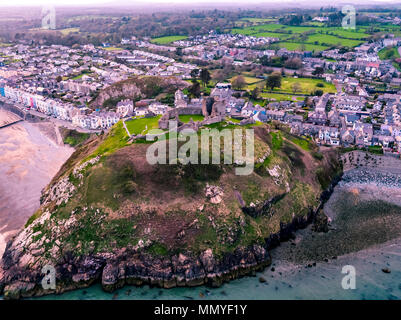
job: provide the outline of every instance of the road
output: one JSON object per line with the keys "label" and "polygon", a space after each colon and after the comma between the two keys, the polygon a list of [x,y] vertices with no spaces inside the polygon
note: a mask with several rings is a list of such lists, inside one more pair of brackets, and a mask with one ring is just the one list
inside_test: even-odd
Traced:
{"label": "road", "polygon": [[[33,110],[25,110],[26,113],[39,117],[44,118],[49,121],[53,122],[57,126],[61,127],[59,126],[65,127],[72,130],[75,130],[82,133],[94,133],[101,132],[101,130],[92,130],[79,127],[72,125],[71,121],[62,120],[49,116],[46,115],[40,112]],[[21,109],[21,106],[17,106],[20,107]]]}

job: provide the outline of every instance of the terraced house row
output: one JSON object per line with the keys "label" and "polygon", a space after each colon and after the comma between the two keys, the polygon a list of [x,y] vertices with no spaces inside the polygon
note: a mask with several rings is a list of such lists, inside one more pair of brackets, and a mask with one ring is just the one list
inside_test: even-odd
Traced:
{"label": "terraced house row", "polygon": [[59,101],[26,91],[19,88],[15,88],[8,86],[6,86],[0,89],[0,94],[11,101],[16,102],[24,106],[28,109],[32,109],[34,110],[61,120],[70,121],[76,126],[87,129],[105,129],[110,127],[119,121],[120,117],[116,112],[90,112],[90,109],[84,107],[78,107],[73,104]]}

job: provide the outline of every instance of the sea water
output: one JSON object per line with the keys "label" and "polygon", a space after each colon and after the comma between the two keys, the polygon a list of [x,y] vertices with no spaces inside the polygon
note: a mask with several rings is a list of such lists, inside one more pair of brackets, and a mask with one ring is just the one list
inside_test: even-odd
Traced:
{"label": "sea water", "polygon": [[[204,286],[191,288],[182,288],[162,289],[158,288],[126,286],[112,293],[107,293],[102,290],[100,284],[84,289],[69,292],[59,295],[49,295],[38,299],[76,300],[109,299],[119,300],[162,299],[195,299],[199,300],[218,299],[236,299],[240,300],[257,299],[368,299],[401,299],[401,241],[397,240],[387,244],[355,253],[342,256],[335,259],[331,259],[327,262],[318,262],[316,266],[300,265],[294,265],[281,261],[277,261],[263,272],[259,273],[254,277],[246,277],[229,282],[218,288],[209,288]],[[344,265],[351,265],[355,267],[356,273],[356,289],[342,289],[342,280],[346,275],[341,272]],[[384,273],[382,269],[390,269],[391,273]],[[267,281],[263,283],[259,281],[260,276]]]}

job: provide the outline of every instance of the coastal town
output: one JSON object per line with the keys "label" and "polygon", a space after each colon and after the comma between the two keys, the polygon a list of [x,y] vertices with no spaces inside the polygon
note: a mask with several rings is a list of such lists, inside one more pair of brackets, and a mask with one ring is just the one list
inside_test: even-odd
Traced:
{"label": "coastal town", "polygon": [[111,300],[137,300],[141,309],[141,300],[201,300],[239,300],[368,299],[399,300],[401,296],[401,51],[401,5],[393,3],[317,3],[301,0],[296,3],[228,1],[188,3],[181,0],[134,2],[111,0],[104,4],[83,3],[42,7],[39,0],[32,0],[33,7],[0,5],[0,276],[0,300],[34,299]]}
{"label": "coastal town", "polygon": [[[218,34],[211,30],[207,35],[190,37],[184,40],[178,40],[169,45],[159,45],[134,37],[122,40],[122,44],[136,46],[135,50],[114,50],[106,42],[100,48],[90,44],[71,47],[56,45],[49,46],[21,43],[0,48],[0,95],[6,102],[14,104],[27,112],[37,112],[44,116],[70,122],[73,127],[91,130],[108,129],[121,119],[127,120],[140,117],[168,116],[172,109],[181,115],[192,114],[207,116],[201,106],[212,98],[218,103],[224,105],[215,121],[220,121],[226,117],[239,120],[245,123],[278,121],[289,125],[292,133],[308,137],[320,145],[365,148],[399,156],[401,149],[401,73],[390,60],[384,60],[379,57],[379,51],[394,47],[400,52],[401,39],[390,35],[365,43],[345,52],[338,49],[331,49],[320,52],[281,49],[275,50],[260,50],[259,48],[280,40],[273,37],[256,37],[237,34]],[[245,84],[239,84],[241,76],[208,83],[209,91],[191,99],[187,89],[175,91],[174,98],[165,103],[162,99],[122,99],[106,110],[100,105],[89,104],[101,90],[115,83],[135,77],[155,76],[169,78],[174,77],[186,82],[188,87],[196,74],[205,69],[201,66],[211,61],[225,65],[229,64],[249,70],[261,69],[263,61],[286,60],[288,68],[263,69],[256,77],[257,85],[252,89],[245,88]],[[270,99],[266,83],[273,74],[279,74],[279,82],[288,79],[292,80],[291,93]],[[304,79],[317,81],[316,90],[301,94],[299,85]],[[168,53],[180,51],[180,61],[170,57]],[[335,91],[318,90],[328,86],[335,86]],[[289,61],[298,64],[292,71]]]}

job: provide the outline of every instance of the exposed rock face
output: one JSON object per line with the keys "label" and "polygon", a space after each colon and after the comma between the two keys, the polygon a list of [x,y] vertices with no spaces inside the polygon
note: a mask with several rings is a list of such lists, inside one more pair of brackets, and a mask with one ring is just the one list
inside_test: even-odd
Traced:
{"label": "exposed rock face", "polygon": [[113,254],[100,254],[78,258],[68,253],[55,265],[56,273],[56,290],[44,290],[40,284],[44,276],[39,265],[31,266],[28,259],[24,262],[20,260],[20,253],[17,249],[7,250],[0,268],[0,289],[4,290],[4,296],[7,300],[53,293],[60,293],[65,291],[88,286],[94,282],[100,280],[105,291],[111,292],[127,284],[134,285],[148,284],[165,288],[180,286],[195,286],[202,285],[219,286],[224,282],[262,269],[271,263],[270,255],[267,250],[261,246],[255,245],[248,248],[239,248],[231,254],[226,254],[222,259],[215,259],[211,249],[206,250],[199,257],[195,257],[190,254],[181,254],[170,257],[154,256],[136,251],[126,250]]}
{"label": "exposed rock face", "polygon": [[100,92],[96,99],[91,102],[91,104],[97,106],[102,105],[107,100],[111,98],[115,98],[124,97],[131,99],[135,99],[137,97],[147,98],[151,98],[153,93],[152,88],[158,86],[173,92],[178,88],[182,89],[188,86],[188,83],[174,77],[169,78],[149,77],[136,77],[136,78],[125,80],[114,84],[106,88]]}
{"label": "exposed rock face", "polygon": [[102,105],[105,101],[111,98],[119,97],[120,96],[129,97],[129,98],[137,96],[142,97],[142,95],[141,91],[136,85],[126,83],[128,84],[124,84],[117,88],[118,87],[109,87],[108,89],[101,91],[94,102],[94,104],[98,105]]}

